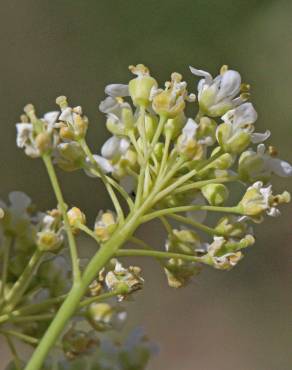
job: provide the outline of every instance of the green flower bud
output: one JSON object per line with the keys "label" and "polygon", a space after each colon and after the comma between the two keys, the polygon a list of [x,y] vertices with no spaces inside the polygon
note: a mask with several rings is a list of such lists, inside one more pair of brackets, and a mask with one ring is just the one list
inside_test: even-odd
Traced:
{"label": "green flower bud", "polygon": [[232,124],[223,123],[218,126],[217,131],[217,139],[219,144],[225,152],[228,152],[236,154],[240,153],[247,148],[250,143],[251,139],[249,133],[242,130],[236,130],[234,133]]}
{"label": "green flower bud", "polygon": [[202,139],[206,137],[211,137],[214,141],[215,143],[216,137],[216,131],[217,125],[216,121],[208,117],[201,117],[199,124],[197,135],[198,139]]}
{"label": "green flower bud", "polygon": [[72,207],[67,213],[68,218],[70,226],[72,227],[73,231],[76,231],[78,228],[78,224],[80,224],[85,225],[86,221],[86,217],[84,213],[78,208],[76,207]]}
{"label": "green flower bud", "polygon": [[137,75],[137,77],[129,82],[129,92],[133,102],[135,106],[144,106],[144,107],[148,106],[150,102],[149,98],[150,96],[150,92],[153,86],[157,86],[157,82],[154,78],[149,75],[149,69],[142,64],[138,64],[137,66],[129,66],[129,68],[132,73]]}
{"label": "green flower bud", "polygon": [[256,153],[248,150],[242,153],[239,159],[238,164],[238,172],[240,179],[246,182],[251,182],[255,181],[260,180],[266,183],[270,180],[272,174],[267,171],[265,173],[263,170],[264,166],[264,162],[263,158]]}
{"label": "green flower bud", "polygon": [[40,154],[44,154],[48,152],[52,147],[51,135],[47,132],[41,132],[36,136],[35,141],[36,148],[39,150]]}
{"label": "green flower bud", "polygon": [[186,118],[183,112],[182,112],[173,118],[169,118],[166,122],[164,126],[164,135],[170,135],[171,138],[174,139],[178,137],[178,135],[180,135],[182,129],[186,122]]}
{"label": "green flower bud", "polygon": [[163,155],[164,145],[163,143],[159,142],[154,146],[154,153],[158,161],[161,161]]}
{"label": "green flower bud", "polygon": [[117,226],[117,222],[115,214],[113,212],[109,211],[105,212],[101,211],[100,212],[96,219],[94,227],[94,231],[96,235],[100,240],[102,242],[104,242],[109,239],[112,233],[113,233]]}
{"label": "green flower bud", "polygon": [[146,114],[145,117],[145,125],[146,137],[149,142],[151,141],[156,131],[158,123],[156,116]]}
{"label": "green flower bud", "polygon": [[201,190],[203,195],[210,205],[219,206],[219,205],[223,205],[228,198],[229,194],[229,192],[226,186],[222,184],[209,184],[204,186]]}

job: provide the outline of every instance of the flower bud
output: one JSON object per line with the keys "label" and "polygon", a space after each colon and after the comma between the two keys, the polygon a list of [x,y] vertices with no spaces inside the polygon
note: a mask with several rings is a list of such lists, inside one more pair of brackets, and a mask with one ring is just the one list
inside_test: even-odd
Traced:
{"label": "flower bud", "polygon": [[156,116],[147,114],[145,116],[145,124],[146,138],[150,143],[156,131],[158,124],[158,122]]}
{"label": "flower bud", "polygon": [[204,186],[201,190],[203,195],[209,203],[211,205],[218,206],[223,205],[228,198],[229,194],[229,192],[226,186],[222,184],[209,184]]}
{"label": "flower bud", "polygon": [[86,222],[86,217],[84,213],[78,208],[76,207],[72,207],[67,213],[68,218],[70,226],[74,229],[78,228],[78,224],[80,224],[84,225]]}
{"label": "flower bud", "polygon": [[81,139],[85,137],[87,131],[88,125],[88,121],[86,117],[84,116],[85,117],[80,116],[82,115],[76,114],[74,118],[74,131],[76,139]]}
{"label": "flower bud", "polygon": [[129,66],[130,71],[137,76],[137,77],[129,82],[129,92],[133,102],[135,106],[143,106],[145,107],[149,105],[150,101],[150,92],[153,86],[157,86],[157,82],[154,78],[150,76],[148,68],[142,64],[139,64],[135,66]]}
{"label": "flower bud", "polygon": [[107,303],[92,303],[88,308],[87,313],[87,317],[90,323],[95,330],[99,331],[103,331],[111,329],[120,329],[124,323],[126,319],[127,315],[126,311],[121,307],[113,307]]}
{"label": "flower bud", "polygon": [[104,242],[108,240],[116,228],[117,227],[117,223],[115,214],[113,212],[109,211],[106,212],[100,211],[98,216],[97,217],[94,227],[94,231],[96,235],[100,240],[102,242]]}
{"label": "flower bud", "polygon": [[210,145],[216,142],[216,131],[217,125],[216,121],[208,117],[202,117],[199,122],[199,124],[197,132],[197,139],[200,140],[207,141],[208,138],[208,142],[205,143],[208,145]]}
{"label": "flower bud", "polygon": [[158,161],[161,161],[163,155],[164,145],[163,143],[159,142],[155,144],[154,149],[154,153]]}
{"label": "flower bud", "polygon": [[164,134],[165,136],[169,134],[172,139],[175,139],[180,134],[182,129],[186,122],[186,118],[183,112],[182,112],[173,118],[169,118],[166,122],[164,126]]}
{"label": "flower bud", "polygon": [[227,123],[223,123],[218,126],[216,133],[217,139],[219,144],[225,152],[228,152],[236,154],[240,153],[247,148],[251,141],[251,137],[249,133],[243,130],[235,130],[233,133],[233,128],[232,124]]}
{"label": "flower bud", "polygon": [[41,154],[45,154],[47,152],[51,149],[51,135],[47,132],[42,132],[38,134],[35,139],[36,148],[38,149]]}
{"label": "flower bud", "polygon": [[259,180],[266,182],[268,181],[270,177],[271,177],[269,173],[265,173],[263,172],[264,162],[263,158],[262,158],[256,153],[250,150],[246,150],[248,151],[243,152],[240,157],[238,163],[238,173],[241,179],[242,180],[248,182]]}

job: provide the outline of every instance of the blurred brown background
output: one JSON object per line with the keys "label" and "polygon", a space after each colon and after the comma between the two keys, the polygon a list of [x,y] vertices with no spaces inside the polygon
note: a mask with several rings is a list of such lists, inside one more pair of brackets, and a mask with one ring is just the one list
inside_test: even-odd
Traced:
{"label": "blurred brown background", "polygon": [[[253,101],[259,113],[258,130],[271,129],[273,133],[272,143],[280,149],[281,157],[292,160],[292,0],[283,1],[209,0],[113,1],[82,0],[2,1],[0,30],[1,46],[0,68],[1,176],[0,196],[4,199],[11,190],[22,190],[28,193],[43,210],[54,206],[54,199],[41,161],[28,159],[15,145],[15,131],[14,124],[26,103],[33,102],[41,113],[55,108],[54,101],[56,96],[63,94],[69,96],[73,105],[82,105],[91,122],[88,140],[95,152],[107,136],[102,115],[98,111],[98,104],[104,95],[103,90],[106,83],[127,82],[130,76],[127,70],[127,65],[141,62],[149,65],[153,73],[160,81],[164,81],[172,71],[180,71],[190,81],[194,81],[187,69],[189,64],[215,73],[222,64],[228,64],[242,73],[244,80],[252,84]],[[292,366],[292,338],[291,207],[286,207],[281,218],[268,220],[257,228],[257,242],[237,268],[227,273],[207,269],[186,289],[172,290],[167,287],[164,276],[154,262],[143,262],[146,281],[145,291],[137,295],[135,302],[129,304],[130,316],[129,327],[143,325],[152,340],[159,344],[160,352],[149,365],[150,370],[290,370]],[[100,185],[80,173],[60,174],[67,201],[83,208],[92,220],[100,208],[104,208],[109,204]],[[155,232],[147,226],[144,234],[152,235],[148,242],[158,246],[164,239],[156,225]],[[291,182],[276,181],[276,189],[291,188]],[[1,370],[5,361],[1,354]]]}

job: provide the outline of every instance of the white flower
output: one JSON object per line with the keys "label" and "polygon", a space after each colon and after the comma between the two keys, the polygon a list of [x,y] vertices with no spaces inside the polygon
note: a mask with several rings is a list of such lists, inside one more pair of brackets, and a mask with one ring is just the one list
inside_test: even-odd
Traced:
{"label": "white flower", "polygon": [[66,122],[73,126],[77,117],[78,116],[82,114],[82,108],[79,106],[72,108],[71,107],[67,107],[63,109],[59,117],[59,120]]}
{"label": "white flower", "polygon": [[[24,148],[25,154],[33,158],[38,158],[41,154],[40,145],[36,142],[37,134],[35,131],[33,123],[29,122],[21,122],[16,124],[17,135],[16,140],[17,146],[20,148]],[[53,111],[45,114],[41,120],[44,124],[43,128],[45,133],[51,135],[52,142],[51,143],[53,149],[57,144],[57,137],[54,133],[53,128],[54,130],[59,115],[59,111]]]}
{"label": "white flower", "polygon": [[274,173],[279,176],[282,177],[287,177],[292,176],[292,167],[289,163],[278,158],[276,158],[270,155],[266,150],[266,148],[264,144],[259,144],[257,148],[257,154],[263,161],[263,170],[269,172]]}
{"label": "white flower", "polygon": [[251,142],[254,143],[258,143],[264,141],[269,138],[271,132],[267,130],[265,133],[253,133],[254,129],[254,124],[257,119],[257,113],[251,103],[244,103],[236,108],[228,111],[227,113],[222,116],[222,120],[226,123],[232,125],[232,133],[235,134],[241,131],[246,132],[250,134]]}
{"label": "white flower", "polygon": [[109,131],[114,134],[122,135],[126,135],[126,129],[132,127],[133,123],[133,114],[131,106],[126,102],[125,102],[120,98],[116,98],[109,96],[99,104],[99,110],[107,115],[107,122],[106,124]]}
{"label": "white flower", "polygon": [[119,158],[126,153],[130,146],[130,142],[128,139],[124,138],[120,138],[116,136],[112,136],[104,143],[101,149],[101,155],[107,159],[113,160],[117,158]]}
{"label": "white flower", "polygon": [[267,215],[274,217],[279,216],[280,212],[277,208],[278,205],[284,203],[290,203],[290,194],[286,191],[280,194],[274,196],[272,193],[272,187],[271,185],[264,187],[262,181],[258,181],[251,185],[247,190],[239,204],[242,214],[246,216],[256,217],[261,217],[265,211]]}
{"label": "white flower", "polygon": [[198,84],[198,99],[201,110],[214,117],[220,116],[230,109],[242,103],[243,101],[241,97],[235,98],[240,92],[241,84],[241,76],[237,71],[229,70],[223,72],[214,79],[211,74],[205,71],[190,67],[191,72],[195,75],[203,77]]}
{"label": "white flower", "polygon": [[[114,168],[110,161],[103,157],[95,154],[93,157],[97,164],[100,170],[105,174],[107,174],[113,172]],[[88,157],[87,156],[86,161],[87,169],[85,169],[85,173],[90,177],[95,177],[97,176],[93,174],[92,171],[94,169],[94,165],[93,165]]]}

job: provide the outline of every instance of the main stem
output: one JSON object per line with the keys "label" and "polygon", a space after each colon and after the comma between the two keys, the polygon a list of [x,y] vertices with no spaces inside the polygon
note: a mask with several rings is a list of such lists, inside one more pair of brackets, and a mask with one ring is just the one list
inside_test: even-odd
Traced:
{"label": "main stem", "polygon": [[31,358],[25,369],[26,370],[39,370],[47,356],[49,351],[57,340],[67,323],[78,307],[81,299],[87,290],[88,286],[97,275],[98,273],[115,253],[126,241],[133,233],[139,225],[139,220],[147,208],[147,204],[144,202],[144,206],[134,214],[130,213],[124,224],[119,227],[108,242],[106,242],[100,250],[96,254],[89,263],[80,281],[74,284],[66,299],[60,308],[54,319]]}

